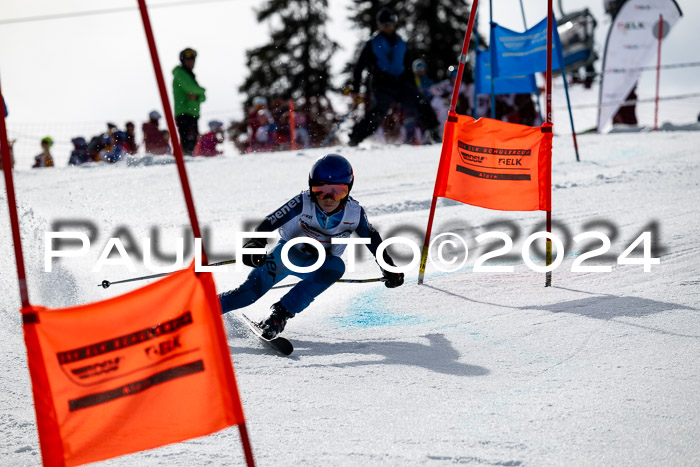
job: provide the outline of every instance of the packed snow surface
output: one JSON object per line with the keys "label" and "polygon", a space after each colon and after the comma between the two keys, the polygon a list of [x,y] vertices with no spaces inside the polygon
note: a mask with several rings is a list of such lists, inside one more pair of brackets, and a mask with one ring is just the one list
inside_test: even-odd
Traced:
{"label": "packed snow surface", "polygon": [[[336,284],[289,323],[283,334],[296,345],[292,357],[280,357],[257,341],[234,316],[224,319],[255,457],[259,465],[698,465],[700,461],[700,251],[698,231],[700,190],[700,132],[660,132],[578,136],[582,162],[576,162],[569,136],[555,136],[553,175],[553,229],[567,244],[564,261],[553,273],[553,287],[544,288],[544,274],[530,270],[520,256],[521,245],[532,231],[543,230],[544,212],[496,212],[440,199],[433,233],[454,232],[465,239],[470,249],[468,263],[457,272],[441,273],[429,264],[425,285],[418,285],[415,269],[399,289],[387,289],[381,284]],[[160,236],[160,249],[170,253],[188,220],[174,164],[62,168],[15,172],[31,302],[52,307],[96,301],[132,290],[145,282],[122,283],[104,290],[96,284],[150,273],[138,260],[135,273],[122,266],[107,266],[100,272],[90,272],[110,236],[118,236],[141,251],[144,238]],[[220,260],[233,255],[235,233],[267,214],[303,189],[312,163],[322,150],[191,160],[187,165],[200,220],[209,230],[208,249]],[[352,161],[357,179],[352,192],[384,237],[402,235],[421,243],[427,221],[440,147],[369,146],[354,149],[334,148]],[[0,194],[0,429],[0,465],[11,466],[41,464],[24,344],[4,188]],[[238,431],[234,426],[213,435],[104,462],[114,466],[155,465],[200,466],[244,464]],[[91,222],[97,229],[87,257],[54,260],[52,273],[44,272],[44,232],[67,220]],[[511,254],[488,261],[486,265],[514,265],[514,273],[474,272],[474,259],[503,245],[494,239],[480,246],[473,238],[487,231],[503,231],[514,239]],[[612,272],[572,273],[572,264],[583,253],[600,247],[600,241],[573,242],[571,237],[590,230],[602,231],[613,240],[607,256],[585,261],[584,265],[612,265]],[[662,260],[645,273],[641,265],[616,265],[616,258],[644,230],[652,231],[654,255]],[[366,250],[350,278],[377,277],[380,271]],[[274,290],[244,312],[257,319],[286,292]],[[236,287],[247,273],[232,270],[214,275],[220,292]]]}

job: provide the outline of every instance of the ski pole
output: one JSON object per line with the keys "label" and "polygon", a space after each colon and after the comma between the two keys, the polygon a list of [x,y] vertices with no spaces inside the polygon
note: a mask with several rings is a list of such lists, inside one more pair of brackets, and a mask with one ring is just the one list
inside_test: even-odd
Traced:
{"label": "ski pole", "polygon": [[[381,278],[355,279],[341,279],[335,282],[340,283],[361,283],[380,282],[384,282],[387,280],[383,277]],[[294,283],[274,286],[271,289],[287,288],[295,286],[298,282]]]}
{"label": "ski pole", "polygon": [[[170,272],[162,273],[157,274],[139,277],[117,281],[111,282],[107,280],[103,280],[101,284],[97,284],[105,289],[114,284],[117,284],[129,282],[150,279],[165,276],[175,271]],[[211,264],[206,266],[218,266],[235,263],[237,261],[234,259],[228,260]]]}

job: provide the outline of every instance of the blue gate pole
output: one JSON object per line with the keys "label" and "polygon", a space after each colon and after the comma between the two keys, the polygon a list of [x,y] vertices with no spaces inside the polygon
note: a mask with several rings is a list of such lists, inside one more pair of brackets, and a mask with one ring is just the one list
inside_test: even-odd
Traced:
{"label": "blue gate pole", "polygon": [[576,162],[580,162],[579,152],[577,142],[577,138],[574,123],[570,99],[569,95],[568,84],[565,72],[563,53],[558,31],[556,28],[554,30],[557,52],[560,64],[560,68],[563,80],[570,122],[576,158]]}
{"label": "blue gate pole", "polygon": [[[544,120],[542,116],[540,98],[539,88],[538,87],[536,94],[537,98],[536,99],[537,110],[540,120],[540,121],[544,122]],[[527,31],[528,28],[525,13],[524,11],[523,0],[520,0],[520,6],[523,23],[524,25],[524,29]]]}
{"label": "blue gate pole", "polygon": [[490,16],[489,18],[490,22],[490,42],[491,68],[490,78],[491,90],[490,94],[491,108],[491,118],[494,119],[496,118],[495,100],[495,85],[494,80],[496,57],[496,50],[494,40],[495,34],[493,33],[495,26],[493,22],[493,7],[492,0],[489,0]]}

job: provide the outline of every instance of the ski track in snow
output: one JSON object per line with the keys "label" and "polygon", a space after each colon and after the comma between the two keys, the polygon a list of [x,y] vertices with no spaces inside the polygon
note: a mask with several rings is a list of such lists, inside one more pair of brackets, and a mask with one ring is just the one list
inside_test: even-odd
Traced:
{"label": "ski track in snow", "polygon": [[[700,185],[700,134],[692,131],[578,136],[582,161],[577,164],[568,135],[554,139],[553,219],[572,236],[593,228],[616,234],[610,253],[613,261],[652,220],[658,222],[662,263],[647,274],[638,265],[613,265],[612,273],[571,273],[571,264],[583,248],[571,242],[563,263],[553,274],[553,288],[543,288],[544,275],[527,269],[518,255],[524,238],[544,221],[543,212],[497,212],[439,200],[434,233],[452,231],[467,238],[470,262],[457,273],[440,273],[429,265],[425,285],[418,287],[414,271],[400,289],[387,289],[380,284],[337,284],[286,325],[285,335],[296,347],[290,358],[276,356],[231,316],[224,319],[255,456],[259,465],[472,465],[495,466],[548,465],[699,465],[700,459],[700,246],[698,240]],[[148,273],[140,264],[135,274],[115,265],[97,273],[90,272],[109,236],[125,225],[138,243],[160,225],[163,251],[173,252],[172,237],[180,236],[188,220],[175,168],[171,165],[116,167],[71,168],[15,172],[30,295],[34,303],[54,307],[90,302],[124,293],[145,283],[118,284],[106,290],[95,286],[103,279],[116,280]],[[325,151],[311,150],[295,153],[265,154],[190,161],[187,166],[201,223],[212,230],[209,248],[224,258],[233,254],[233,235],[245,221],[259,219],[303,189],[311,162]],[[402,147],[336,148],[355,166],[356,182],[352,195],[364,205],[373,224],[385,235],[404,235],[422,243],[440,147]],[[0,466],[41,464],[20,317],[11,241],[0,242],[0,304]],[[244,465],[236,427],[209,436],[103,462],[110,466],[172,465],[185,466]],[[100,228],[88,258],[55,261],[53,273],[44,273],[43,235],[56,220],[89,219]],[[491,264],[514,264],[515,273],[473,273],[473,261],[482,251],[472,238],[482,232],[499,229],[514,236],[514,252]],[[244,312],[254,319],[262,316],[286,290],[272,292]],[[219,292],[235,287],[247,272],[215,273]],[[366,252],[351,277],[376,277],[380,271]],[[4,188],[0,194],[0,235],[10,238]]]}

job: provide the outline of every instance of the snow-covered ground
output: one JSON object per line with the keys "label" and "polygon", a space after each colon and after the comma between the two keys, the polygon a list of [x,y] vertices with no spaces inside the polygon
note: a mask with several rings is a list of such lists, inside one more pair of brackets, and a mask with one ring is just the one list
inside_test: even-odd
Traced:
{"label": "snow-covered ground", "polygon": [[[297,347],[290,359],[271,354],[232,317],[225,318],[231,352],[258,465],[698,465],[700,461],[700,212],[700,133],[694,131],[578,136],[582,162],[575,162],[569,136],[555,137],[553,180],[553,217],[562,238],[597,229],[612,237],[610,273],[571,273],[572,262],[585,249],[571,241],[563,264],[553,273],[553,287],[544,289],[544,274],[533,272],[513,253],[514,273],[476,273],[471,268],[480,251],[473,237],[497,229],[513,236],[516,254],[529,232],[542,229],[543,212],[497,212],[440,200],[434,233],[452,231],[467,238],[471,250],[468,265],[456,273],[439,273],[429,266],[425,285],[416,285],[416,272],[410,273],[403,288],[387,289],[380,284],[337,284],[289,323],[284,333]],[[138,245],[157,226],[166,252],[188,221],[174,165],[129,167],[60,168],[15,173],[32,302],[54,307],[94,301],[128,291],[143,283],[96,287],[103,279],[116,280],[148,273],[142,266],[134,273],[113,265],[96,274],[89,271],[110,236],[126,226]],[[233,236],[247,220],[259,219],[304,188],[309,167],[321,150],[195,160],[187,164],[201,222],[210,228],[209,249],[223,258],[233,253]],[[352,194],[364,205],[373,223],[385,236],[402,235],[419,240],[425,228],[439,154],[439,146],[338,149],[353,162],[357,180]],[[0,447],[0,465],[39,465],[40,456],[23,340],[4,188],[0,193]],[[244,462],[236,427],[202,438],[108,461],[104,465],[240,465]],[[57,261],[53,273],[44,273],[44,234],[56,221],[87,219],[99,229],[88,258]],[[653,221],[662,263],[646,274],[639,265],[615,265],[615,258]],[[245,272],[216,273],[218,291],[232,289],[245,278]],[[273,291],[245,312],[259,318],[285,291]],[[380,272],[367,253],[356,272],[346,277],[373,277]]]}

